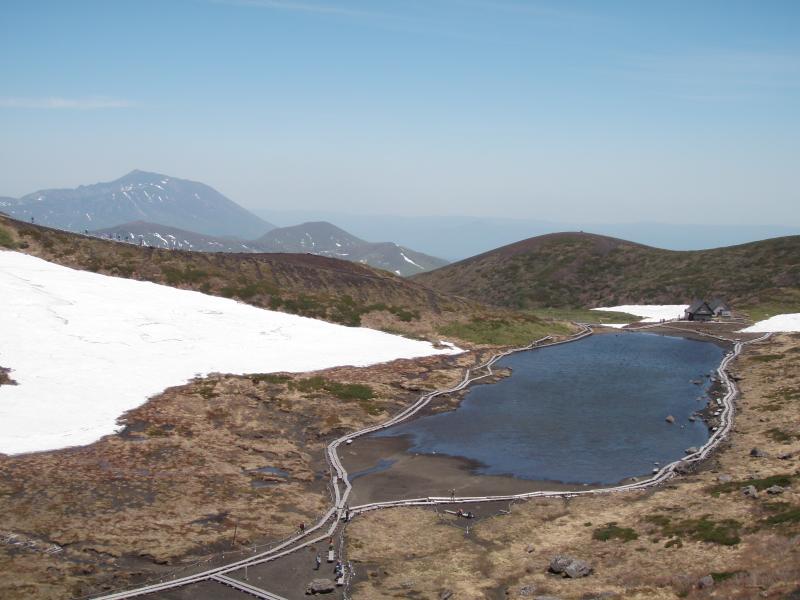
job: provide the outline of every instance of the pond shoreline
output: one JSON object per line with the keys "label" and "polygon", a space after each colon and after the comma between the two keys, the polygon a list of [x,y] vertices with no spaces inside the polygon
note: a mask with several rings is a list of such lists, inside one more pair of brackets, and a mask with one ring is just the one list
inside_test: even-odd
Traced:
{"label": "pond shoreline", "polygon": [[[707,346],[710,340],[701,336],[690,337],[704,343],[705,350],[694,344],[688,344],[689,359],[683,345],[666,344],[664,356],[678,361],[673,369],[668,362],[653,372],[657,377],[660,372],[677,373],[652,391],[669,403],[640,403],[638,392],[631,394],[631,378],[624,378],[628,384],[613,384],[600,396],[629,400],[609,405],[587,400],[587,415],[579,402],[556,405],[545,390],[540,409],[531,410],[507,398],[524,398],[532,388],[525,381],[527,366],[516,386],[505,381],[513,365],[499,363],[490,381],[504,386],[494,391],[482,390],[458,417],[452,414],[464,408],[463,401],[487,380],[479,380],[456,393],[436,399],[400,425],[391,443],[383,431],[354,440],[355,447],[339,446],[349,473],[388,460],[394,463],[357,479],[354,502],[379,500],[368,488],[384,489],[392,499],[415,493],[437,495],[461,488],[473,495],[490,490],[514,493],[544,489],[574,491],[623,485],[648,478],[663,465],[682,458],[685,448],[704,446],[713,432],[714,390],[720,398],[724,392],[718,386],[712,390],[713,374],[724,357],[711,347],[730,348],[729,344],[716,343]],[[590,342],[589,357],[618,351],[624,364],[626,355],[638,356],[637,348],[647,349],[648,360],[619,368],[641,370],[648,376],[655,351],[657,364],[661,345],[653,337],[689,338],[676,332],[645,331],[652,336],[641,338],[633,347],[620,340],[609,340],[608,332],[620,337],[624,333],[617,329],[600,332],[594,339],[605,338],[604,344]],[[646,411],[644,430],[636,436],[627,434],[623,424],[626,418],[638,419],[632,411]],[[485,438],[481,432],[485,426],[491,431],[504,431],[509,426],[516,432],[510,448],[523,448],[505,458],[506,433]],[[567,377],[575,360],[573,350],[560,345],[561,369]],[[590,377],[586,382],[575,380],[565,385],[579,398],[585,397],[586,387],[596,388]],[[696,407],[694,394],[685,388],[691,377],[678,375],[688,369],[699,386]],[[608,436],[592,436],[594,428],[593,412],[601,419],[597,426],[607,428]],[[672,404],[678,419],[674,426],[663,423]],[[584,446],[574,427],[597,440]],[[478,440],[476,448],[464,442],[461,435]],[[673,398],[668,386],[681,385]],[[515,425],[516,419],[538,425]],[[623,459],[619,455],[632,452],[633,459]],[[596,474],[591,461],[599,461]],[[631,462],[629,471],[620,466]],[[605,376],[595,370],[594,378]],[[570,460],[577,461],[573,471]]]}

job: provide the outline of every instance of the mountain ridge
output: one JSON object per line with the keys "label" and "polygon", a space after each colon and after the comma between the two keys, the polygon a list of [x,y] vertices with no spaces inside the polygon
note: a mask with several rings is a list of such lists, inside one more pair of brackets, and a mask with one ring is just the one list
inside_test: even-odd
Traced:
{"label": "mountain ridge", "polygon": [[309,221],[298,225],[274,229],[253,242],[265,251],[276,252],[306,252],[363,263],[392,272],[398,275],[408,276],[445,265],[447,261],[404,247],[392,242],[368,242],[326,221]]}
{"label": "mountain ridge", "polygon": [[438,291],[498,306],[521,309],[544,307],[586,307],[628,304],[669,304],[686,302],[698,297],[721,296],[734,303],[755,303],[765,301],[771,297],[795,300],[800,282],[800,236],[789,236],[707,250],[685,251],[665,250],[612,237],[580,232],[562,232],[525,239],[412,278]]}
{"label": "mountain ridge", "polygon": [[41,190],[26,195],[3,207],[11,216],[26,221],[33,220],[45,225],[76,232],[106,228],[129,222],[148,221],[209,235],[235,235],[256,238],[275,226],[247,210],[206,184],[142,170],[134,170],[113,181],[79,186],[75,188],[60,188]]}
{"label": "mountain ridge", "polygon": [[210,252],[285,253],[308,253],[365,264],[403,276],[408,276],[447,264],[445,260],[423,254],[391,242],[377,243],[367,242],[327,222],[309,222],[294,226],[274,229],[256,240],[242,240],[231,237],[209,236],[186,230],[144,221],[136,221],[107,228],[89,231],[89,234],[151,247],[182,250]]}

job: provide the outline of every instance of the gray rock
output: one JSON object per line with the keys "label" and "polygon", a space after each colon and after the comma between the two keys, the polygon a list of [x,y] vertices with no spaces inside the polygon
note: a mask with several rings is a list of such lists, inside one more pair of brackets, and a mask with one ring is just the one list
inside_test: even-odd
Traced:
{"label": "gray rock", "polygon": [[665,419],[666,422],[671,424],[675,423],[675,417],[671,415],[668,415]]}
{"label": "gray rock", "polygon": [[760,458],[762,457],[766,457],[766,454],[761,450],[757,448],[752,448],[749,454],[752,457]]}
{"label": "gray rock", "polygon": [[549,571],[556,574],[562,574],[567,567],[574,560],[570,557],[562,555],[557,555],[551,559],[549,566]]}
{"label": "gray rock", "polygon": [[585,577],[592,574],[593,569],[589,563],[581,560],[575,560],[569,565],[568,565],[564,572],[565,575],[570,578],[578,578]]}
{"label": "gray rock", "polygon": [[743,495],[754,499],[758,498],[758,492],[754,485],[748,485],[750,486],[743,487],[742,490]]}
{"label": "gray rock", "polygon": [[453,593],[451,590],[447,589],[448,590],[443,590],[439,595],[439,600],[448,600],[453,597]]}
{"label": "gray rock", "polygon": [[787,460],[793,457],[791,452],[786,452],[778,455],[777,458],[783,460]]}
{"label": "gray rock", "polygon": [[696,446],[692,446],[685,449],[685,453],[688,455],[689,454],[693,454],[698,452],[699,450]]}
{"label": "gray rock", "polygon": [[691,422],[695,422],[697,419],[698,418],[694,415],[690,415],[688,418],[689,421]]}
{"label": "gray rock", "polygon": [[722,474],[717,477],[718,481],[722,483],[726,483],[730,482],[734,479],[731,475],[727,474]]}
{"label": "gray rock", "polygon": [[551,573],[561,574],[565,577],[574,578],[584,577],[590,575],[593,571],[591,565],[585,561],[564,555],[556,555],[550,562],[549,569]]}
{"label": "gray rock", "polygon": [[710,588],[714,586],[714,580],[711,575],[707,575],[698,580],[697,587],[702,589]]}
{"label": "gray rock", "polygon": [[559,598],[554,596],[546,595],[538,595],[533,598],[533,600],[562,600]]}
{"label": "gray rock", "polygon": [[329,579],[314,579],[307,585],[305,593],[308,595],[329,593],[334,591],[336,587],[335,582]]}
{"label": "gray rock", "polygon": [[526,547],[525,551],[528,553],[530,553],[534,552],[535,548],[533,545],[534,544],[528,544]]}
{"label": "gray rock", "polygon": [[778,485],[773,485],[765,490],[767,493],[773,495],[777,495],[782,493],[787,489],[783,487]]}

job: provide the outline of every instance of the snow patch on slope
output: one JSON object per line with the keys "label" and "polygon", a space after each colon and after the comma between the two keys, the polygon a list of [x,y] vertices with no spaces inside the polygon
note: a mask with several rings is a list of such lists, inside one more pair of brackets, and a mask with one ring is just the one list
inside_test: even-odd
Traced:
{"label": "snow patch on slope", "polygon": [[403,259],[408,263],[409,263],[418,268],[424,270],[424,268],[409,258],[401,251],[400,254]]}
{"label": "snow patch on slope", "polygon": [[800,313],[790,313],[786,314],[780,314],[758,322],[746,328],[741,330],[741,332],[749,333],[786,332],[800,332]]}
{"label": "snow patch on slope", "polygon": [[622,312],[642,317],[641,322],[658,322],[662,319],[666,320],[683,318],[685,309],[690,305],[625,305],[610,307],[601,307],[591,309],[593,310]]}
{"label": "snow patch on slope", "polygon": [[17,252],[0,251],[0,365],[11,369],[18,386],[0,386],[0,453],[10,454],[48,450],[91,443],[119,429],[117,418],[168,387],[182,384],[198,374],[289,371],[301,372],[341,365],[363,366],[397,359],[460,352],[457,348],[437,349],[427,343],[364,328],[353,328],[257,308],[227,299],[150,283],[74,270]]}

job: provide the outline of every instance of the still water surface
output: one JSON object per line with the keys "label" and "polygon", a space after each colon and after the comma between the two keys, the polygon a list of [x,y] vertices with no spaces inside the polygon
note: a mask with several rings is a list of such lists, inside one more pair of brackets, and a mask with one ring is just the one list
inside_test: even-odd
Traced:
{"label": "still water surface", "polygon": [[[688,422],[689,415],[705,406],[710,381],[706,376],[717,368],[726,351],[713,343],[646,333],[594,335],[574,343],[514,354],[499,361],[498,366],[513,368],[512,376],[493,384],[473,386],[457,410],[416,419],[372,435],[380,437],[407,436],[412,444],[409,452],[463,457],[477,462],[477,474],[508,475],[531,480],[611,484],[631,476],[649,474],[656,461],[662,465],[683,457],[686,447],[703,445],[709,436],[704,422]],[[671,426],[664,419],[671,414],[677,420]],[[691,382],[702,379],[702,386]]]}

